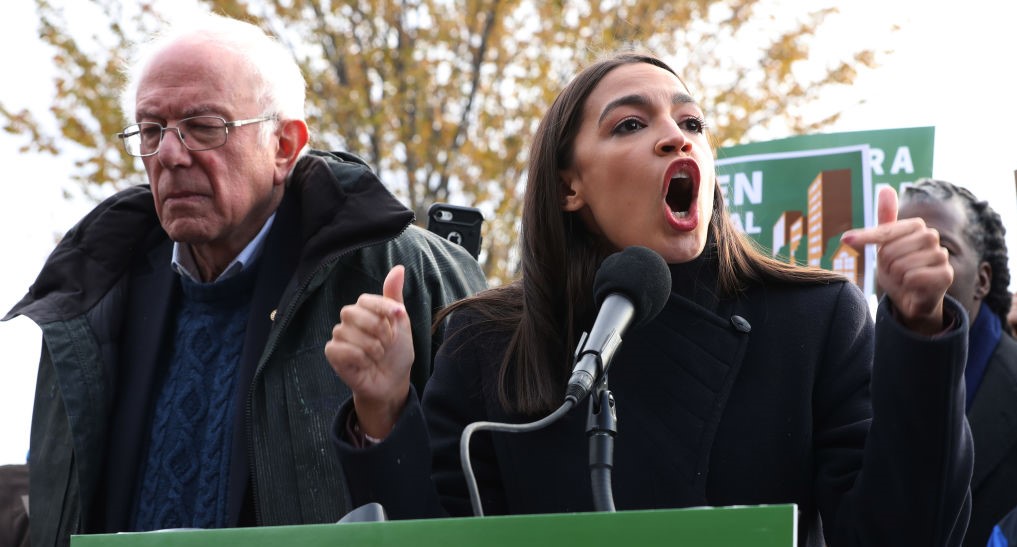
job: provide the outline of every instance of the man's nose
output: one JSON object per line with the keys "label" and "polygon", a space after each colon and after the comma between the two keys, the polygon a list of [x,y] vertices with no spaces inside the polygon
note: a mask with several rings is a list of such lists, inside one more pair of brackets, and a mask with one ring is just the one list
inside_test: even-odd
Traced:
{"label": "man's nose", "polygon": [[190,152],[184,144],[183,139],[184,137],[180,134],[179,129],[175,128],[166,128],[163,132],[162,138],[157,156],[163,167],[170,168],[187,164],[190,160]]}

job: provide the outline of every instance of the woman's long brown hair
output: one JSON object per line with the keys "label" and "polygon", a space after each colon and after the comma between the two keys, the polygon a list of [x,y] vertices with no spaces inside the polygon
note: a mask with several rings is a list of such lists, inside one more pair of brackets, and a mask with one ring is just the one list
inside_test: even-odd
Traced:
{"label": "woman's long brown hair", "polygon": [[[512,333],[500,366],[498,390],[501,405],[510,412],[531,416],[550,412],[560,405],[572,366],[572,352],[582,331],[590,327],[594,315],[592,292],[594,275],[603,259],[611,252],[602,239],[589,233],[578,214],[562,211],[563,185],[558,173],[570,165],[586,99],[609,72],[625,64],[648,63],[678,75],[664,62],[650,55],[625,52],[597,62],[584,69],[562,90],[540,123],[531,146],[522,216],[521,279],[453,304],[438,315],[438,321],[464,306],[479,313],[487,327]],[[718,292],[723,296],[734,296],[751,282],[774,281],[802,283],[819,283],[845,280],[842,276],[828,271],[794,266],[773,259],[760,252],[751,241],[734,226],[726,210],[720,188],[715,186],[713,212],[710,229],[716,242],[719,265]]]}

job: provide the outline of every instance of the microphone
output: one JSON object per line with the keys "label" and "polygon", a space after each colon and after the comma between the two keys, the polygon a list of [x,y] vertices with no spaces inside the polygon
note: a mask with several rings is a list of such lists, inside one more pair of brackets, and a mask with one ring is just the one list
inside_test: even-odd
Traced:
{"label": "microphone", "polygon": [[639,326],[648,322],[658,315],[668,301],[671,289],[671,275],[666,263],[660,255],[645,247],[633,246],[611,255],[604,260],[596,274],[594,282],[594,297],[599,310],[593,326],[588,335],[584,332],[576,350],[574,368],[566,390],[566,400],[573,399],[577,404],[587,396],[594,383],[606,372],[626,330],[631,326]]}

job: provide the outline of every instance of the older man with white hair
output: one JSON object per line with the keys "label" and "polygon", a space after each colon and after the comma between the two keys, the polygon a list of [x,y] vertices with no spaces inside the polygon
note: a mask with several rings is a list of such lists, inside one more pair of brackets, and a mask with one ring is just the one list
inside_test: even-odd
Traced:
{"label": "older man with white hair", "polygon": [[67,545],[70,534],[182,528],[334,522],[350,509],[342,472],[328,437],[335,409],[350,393],[326,362],[322,351],[342,308],[365,292],[378,292],[393,266],[404,277],[406,305],[413,324],[415,382],[422,388],[437,344],[430,328],[432,312],[485,286],[480,267],[466,251],[412,225],[413,213],[396,200],[362,161],[347,153],[305,150],[309,136],[304,117],[305,82],[289,51],[253,25],[205,13],[145,45],[132,65],[123,103],[131,122],[119,135],[128,154],[142,159],[150,182],[115,194],[81,220],[53,252],[26,296],[6,316],[26,315],[41,325],[43,342],[31,436],[31,536],[34,546]]}

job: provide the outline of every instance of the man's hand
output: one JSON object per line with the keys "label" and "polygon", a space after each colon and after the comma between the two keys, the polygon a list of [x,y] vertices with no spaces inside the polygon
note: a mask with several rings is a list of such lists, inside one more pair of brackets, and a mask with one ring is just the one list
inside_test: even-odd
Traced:
{"label": "man's hand", "polygon": [[389,434],[405,405],[410,383],[410,371],[414,358],[411,327],[402,296],[405,271],[403,266],[395,266],[385,278],[382,295],[362,294],[356,304],[344,306],[340,313],[340,322],[333,329],[332,339],[325,345],[325,355],[334,370],[353,391],[354,403],[361,431],[372,437],[383,438]]}
{"label": "man's hand", "polygon": [[843,234],[842,241],[861,252],[866,244],[877,244],[877,282],[892,302],[902,324],[916,332],[930,336],[943,331],[943,297],[952,283],[954,274],[947,250],[941,246],[938,232],[934,229],[927,227],[921,218],[897,220],[897,195],[893,188],[887,187],[880,191],[878,202],[878,225],[873,228],[849,230]]}

